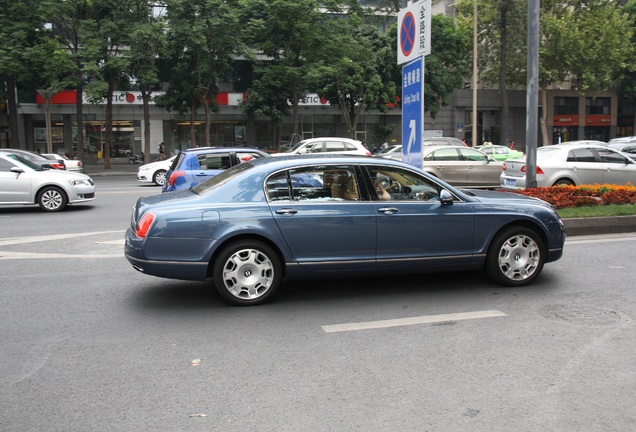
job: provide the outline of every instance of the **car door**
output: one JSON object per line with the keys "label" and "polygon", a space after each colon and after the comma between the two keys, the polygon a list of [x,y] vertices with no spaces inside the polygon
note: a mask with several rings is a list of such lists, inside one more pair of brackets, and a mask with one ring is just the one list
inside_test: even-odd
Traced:
{"label": "car door", "polygon": [[0,159],[0,203],[33,203],[34,201],[32,194],[32,172],[20,167],[18,168],[26,170],[21,173],[12,172],[11,169],[18,166],[4,159]]}
{"label": "car door", "polygon": [[453,185],[464,186],[467,180],[467,176],[466,163],[460,157],[458,149],[460,147],[448,146],[433,151],[425,155],[423,159],[423,168],[432,174]]}
{"label": "car door", "polygon": [[570,172],[571,176],[575,178],[578,184],[602,184],[604,181],[604,165],[600,163],[600,160],[592,148],[578,148],[569,151],[566,163],[566,169]]}
{"label": "car door", "polygon": [[600,164],[604,165],[603,178],[603,184],[612,184],[623,185],[629,183],[636,184],[636,164],[632,160],[609,148],[596,149],[596,150],[601,160]]}
{"label": "car door", "polygon": [[298,264],[312,270],[370,269],[375,267],[376,238],[376,217],[374,205],[360,188],[359,169],[352,165],[320,165],[283,171],[269,178],[266,183],[268,196],[273,216],[286,243]]}
{"label": "car door", "polygon": [[486,155],[474,149],[460,147],[458,150],[461,155],[462,160],[466,163],[466,181],[465,185],[469,187],[499,187],[500,183],[500,178],[502,171],[502,162],[491,159]]}
{"label": "car door", "polygon": [[384,182],[391,198],[381,199],[379,193],[374,201],[377,218],[377,268],[384,269],[446,267],[470,262],[473,258],[475,219],[471,205],[456,198],[452,205],[443,205],[440,201],[441,186],[419,173],[397,167],[389,167],[377,168],[369,165],[368,170],[371,178],[389,178]]}

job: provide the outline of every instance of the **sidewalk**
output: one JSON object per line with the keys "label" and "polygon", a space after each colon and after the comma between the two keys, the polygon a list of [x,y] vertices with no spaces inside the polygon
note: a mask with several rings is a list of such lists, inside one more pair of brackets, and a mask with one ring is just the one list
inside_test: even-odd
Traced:
{"label": "sidewalk", "polygon": [[[636,216],[617,216],[615,217],[583,218],[571,219],[563,219],[566,232],[568,236],[577,236],[636,232]],[[119,163],[111,163],[111,169],[108,170],[104,169],[103,164],[98,165],[94,164],[84,165],[84,173],[92,177],[111,176],[130,176],[136,178],[136,173],[141,164]]]}

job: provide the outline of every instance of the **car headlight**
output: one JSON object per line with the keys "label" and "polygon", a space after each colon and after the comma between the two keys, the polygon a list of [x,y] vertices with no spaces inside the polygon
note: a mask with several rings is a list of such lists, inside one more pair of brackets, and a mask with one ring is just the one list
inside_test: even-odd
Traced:
{"label": "car headlight", "polygon": [[90,186],[90,184],[87,180],[81,179],[72,179],[74,180],[69,180],[69,182],[72,186],[76,186],[83,185]]}

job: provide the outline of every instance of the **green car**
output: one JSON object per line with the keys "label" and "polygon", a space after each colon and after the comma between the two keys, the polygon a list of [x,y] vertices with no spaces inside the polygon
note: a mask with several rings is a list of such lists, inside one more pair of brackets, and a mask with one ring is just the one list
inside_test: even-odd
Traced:
{"label": "green car", "polygon": [[475,148],[490,156],[496,160],[500,161],[504,161],[510,159],[514,159],[519,158],[524,156],[524,153],[516,150],[510,149],[509,147],[497,145],[482,145]]}

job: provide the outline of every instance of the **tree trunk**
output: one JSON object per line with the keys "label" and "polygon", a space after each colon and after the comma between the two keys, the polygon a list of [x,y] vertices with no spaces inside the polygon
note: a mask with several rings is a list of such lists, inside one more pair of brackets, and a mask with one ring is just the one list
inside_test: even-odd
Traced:
{"label": "tree trunk", "polygon": [[541,146],[548,145],[549,141],[547,126],[547,90],[541,90],[541,98],[542,114],[540,119],[540,123],[542,135],[542,143],[537,143],[537,147]]}
{"label": "tree trunk", "polygon": [[113,104],[112,102],[115,85],[114,80],[110,79],[108,84],[107,101],[105,119],[105,138],[103,147],[104,155],[103,153],[104,163],[104,169],[111,169],[110,156],[110,146],[112,139],[112,118]]}
{"label": "tree trunk", "polygon": [[5,80],[7,87],[8,111],[9,133],[9,148],[20,148],[18,119],[17,106],[16,83],[15,75],[6,75]]}
{"label": "tree trunk", "polygon": [[501,35],[500,42],[500,58],[499,81],[499,89],[501,96],[502,108],[500,122],[500,142],[494,144],[506,145],[508,136],[507,134],[508,128],[509,105],[506,82],[507,66],[507,17],[510,5],[509,1],[503,1],[500,6],[500,31]]}
{"label": "tree trunk", "polygon": [[196,110],[196,105],[194,100],[193,100],[191,105],[190,116],[190,133],[191,145],[190,143],[191,148],[197,147],[196,146],[196,132],[195,128]]}
{"label": "tree trunk", "polygon": [[290,142],[294,144],[300,141],[299,126],[299,103],[298,88],[298,84],[295,79],[292,84],[292,88],[293,120],[293,132]]}
{"label": "tree trunk", "polygon": [[76,109],[77,137],[77,149],[76,153],[71,156],[83,162],[84,158],[84,134],[85,130],[83,120],[83,85],[79,85],[76,89]]}
{"label": "tree trunk", "polygon": [[[144,163],[149,163],[150,159],[151,143],[150,122],[149,103],[152,90],[149,90],[149,87],[141,82],[140,87],[142,97],[143,111],[144,133],[143,157]],[[165,146],[164,144],[164,152],[165,150]]]}

